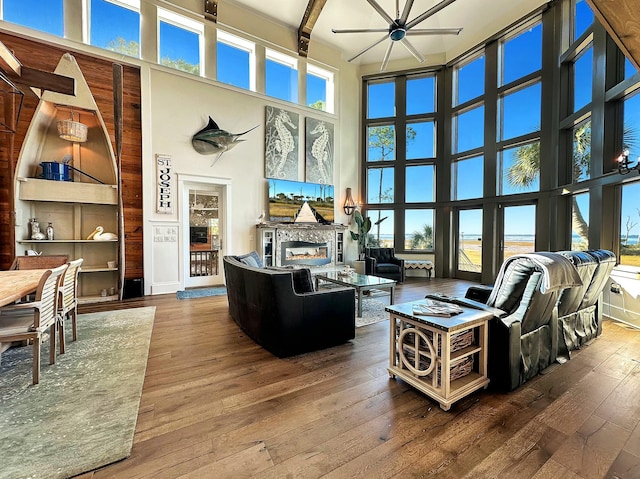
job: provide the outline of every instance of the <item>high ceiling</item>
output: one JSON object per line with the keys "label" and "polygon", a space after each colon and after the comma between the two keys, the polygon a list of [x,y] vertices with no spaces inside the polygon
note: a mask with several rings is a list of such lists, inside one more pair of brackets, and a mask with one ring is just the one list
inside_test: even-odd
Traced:
{"label": "high ceiling", "polygon": [[[414,27],[423,29],[446,28],[464,28],[459,35],[413,36],[407,37],[411,43],[426,59],[427,64],[442,63],[463,53],[496,32],[508,26],[546,2],[545,0],[457,0]],[[388,28],[388,24],[367,0],[326,0],[312,31],[308,54],[312,57],[314,41],[320,41],[334,46],[343,51],[343,59],[348,60],[378,40],[384,37],[386,33],[332,33],[332,29],[351,29]],[[255,11],[291,28],[296,34],[304,15],[309,0],[226,0]],[[359,57],[356,62],[362,64],[380,64],[391,40],[387,39]],[[389,61],[412,61],[416,67],[420,64],[403,45],[395,41]],[[408,22],[438,4],[439,0],[414,0]],[[376,0],[390,18],[396,19],[396,0]],[[224,1],[218,4],[218,19],[224,23]],[[406,0],[399,0],[398,8],[402,13]]]}

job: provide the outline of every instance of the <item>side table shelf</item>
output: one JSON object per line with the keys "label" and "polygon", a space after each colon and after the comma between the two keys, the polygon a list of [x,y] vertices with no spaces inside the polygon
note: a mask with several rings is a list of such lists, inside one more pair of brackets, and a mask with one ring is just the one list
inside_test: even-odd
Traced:
{"label": "side table shelf", "polygon": [[453,403],[479,389],[486,388],[489,382],[487,368],[488,322],[492,314],[464,307],[464,313],[451,317],[413,316],[413,302],[389,306],[385,308],[390,314],[390,358],[388,371],[392,378],[398,377],[438,402],[443,410],[449,410]]}

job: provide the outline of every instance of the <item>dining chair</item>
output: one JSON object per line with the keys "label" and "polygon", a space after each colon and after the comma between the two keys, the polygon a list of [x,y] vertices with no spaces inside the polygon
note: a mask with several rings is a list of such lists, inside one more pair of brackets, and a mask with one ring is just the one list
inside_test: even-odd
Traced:
{"label": "dining chair", "polygon": [[64,322],[66,318],[71,319],[72,325],[72,340],[77,341],[77,294],[78,276],[80,268],[83,262],[83,258],[78,259],[70,262],[61,281],[58,307],[59,321],[61,321],[60,348],[61,355],[65,353]]}
{"label": "dining chair", "polygon": [[49,329],[49,364],[55,364],[55,346],[57,330],[59,326],[58,315],[58,298],[60,281],[68,265],[63,265],[44,272],[36,290],[35,301],[10,305],[0,308],[0,343],[8,343],[29,340],[33,341],[33,385],[38,384],[40,377],[40,361],[41,343],[45,338],[45,334]]}
{"label": "dining chair", "polygon": [[26,255],[22,256],[16,256],[13,261],[9,269],[12,270],[37,269],[46,269],[58,267],[68,262],[68,255]]}

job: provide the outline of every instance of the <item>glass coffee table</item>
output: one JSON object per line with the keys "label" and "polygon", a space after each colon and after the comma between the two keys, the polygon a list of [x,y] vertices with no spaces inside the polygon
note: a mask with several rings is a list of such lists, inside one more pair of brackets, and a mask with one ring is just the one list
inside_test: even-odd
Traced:
{"label": "glass coffee table", "polygon": [[389,279],[373,276],[355,273],[348,275],[344,275],[337,271],[326,272],[315,274],[316,286],[318,288],[320,280],[346,286],[352,287],[356,290],[357,304],[357,316],[362,317],[362,296],[365,291],[369,291],[373,289],[383,290],[388,288],[390,296],[390,304],[394,303],[394,289],[396,282]]}

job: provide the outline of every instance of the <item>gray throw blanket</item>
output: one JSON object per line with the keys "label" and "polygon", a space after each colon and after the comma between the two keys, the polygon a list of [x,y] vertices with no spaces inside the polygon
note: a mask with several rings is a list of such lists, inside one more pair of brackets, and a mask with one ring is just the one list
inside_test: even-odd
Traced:
{"label": "gray throw blanket", "polygon": [[[540,290],[543,294],[548,292],[582,285],[582,281],[575,267],[569,259],[557,253],[547,252],[539,252],[535,253],[514,255],[505,260],[495,281],[496,286],[501,284],[503,275],[510,263],[521,258],[526,258],[537,266],[543,272],[543,278]],[[495,286],[486,304],[493,304],[499,288]]]}

